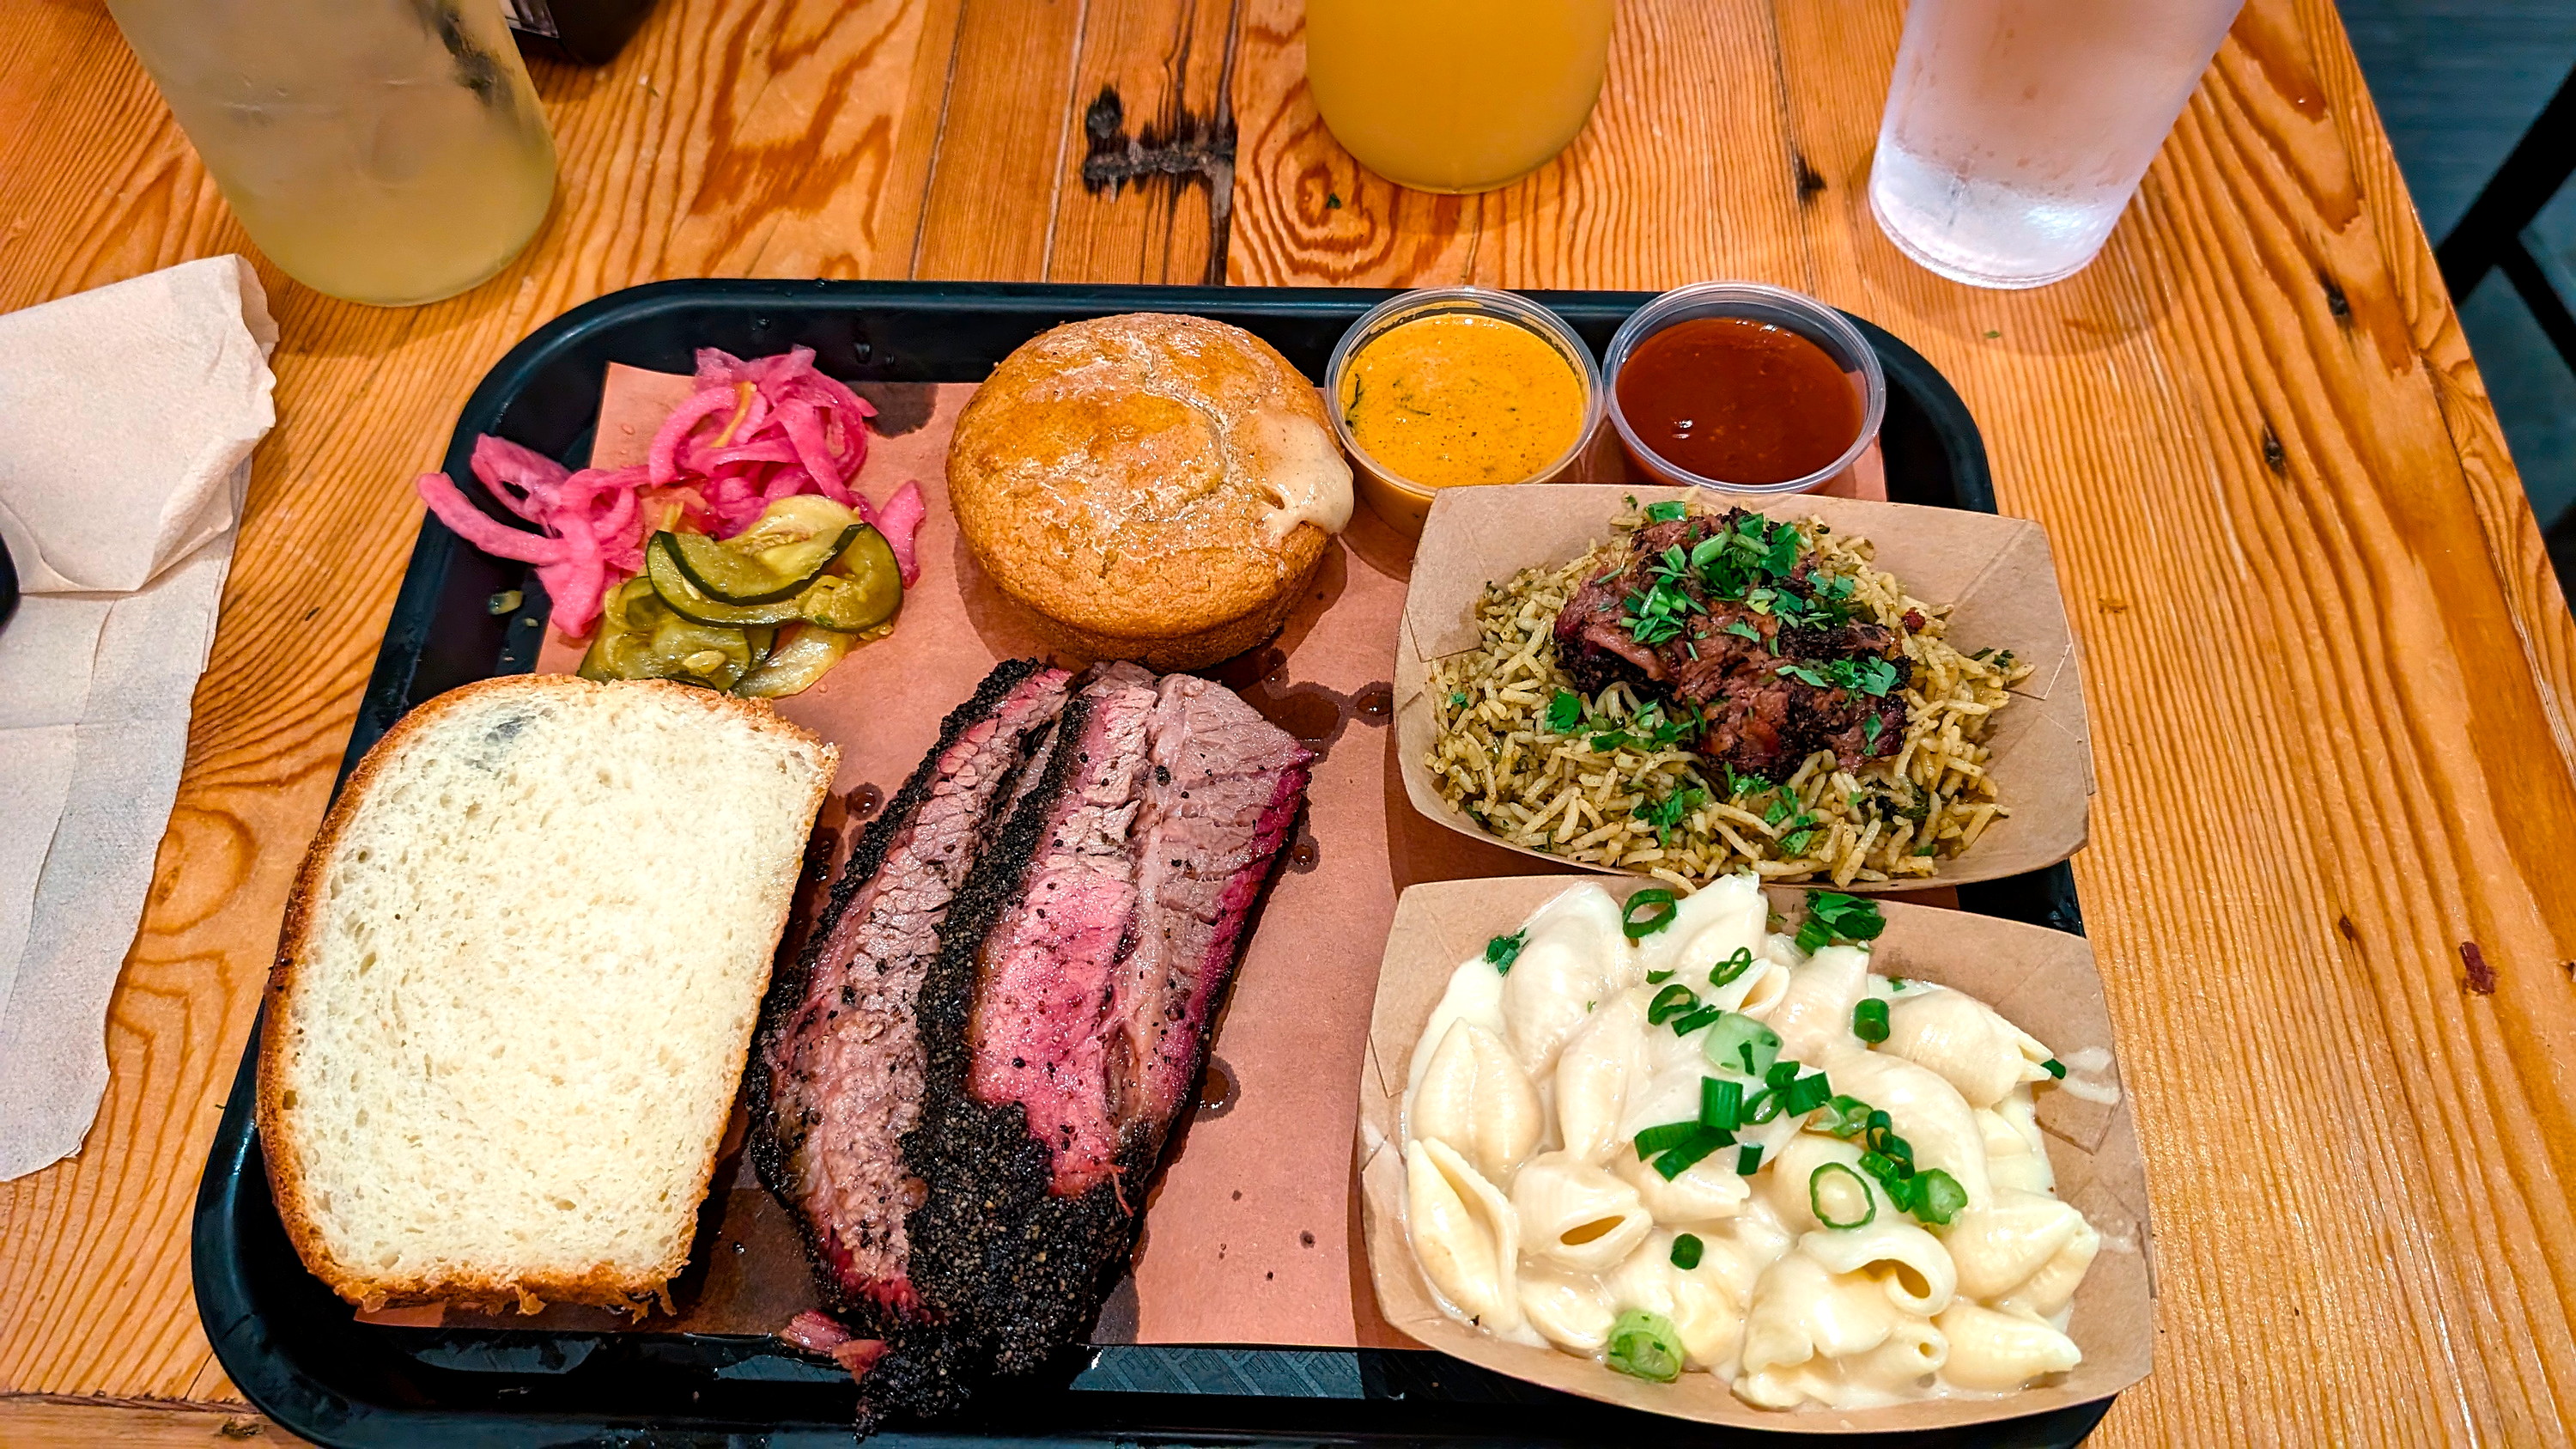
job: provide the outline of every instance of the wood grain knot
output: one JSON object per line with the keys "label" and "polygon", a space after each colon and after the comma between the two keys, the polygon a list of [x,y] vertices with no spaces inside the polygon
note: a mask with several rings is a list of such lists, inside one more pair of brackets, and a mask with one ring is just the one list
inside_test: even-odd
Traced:
{"label": "wood grain knot", "polygon": [[1133,137],[1124,131],[1124,103],[1115,86],[1105,86],[1083,114],[1088,149],[1080,171],[1082,185],[1092,194],[1121,192],[1126,185],[1164,177],[1179,185],[1195,181],[1212,187],[1231,185],[1237,138],[1232,116],[1222,110],[1213,115],[1197,115],[1175,104],[1167,121],[1146,124]]}
{"label": "wood grain knot", "polygon": [[2345,291],[2331,275],[2321,269],[2317,272],[2317,278],[2324,292],[2330,313],[2338,322],[2349,325],[2352,319],[2352,309]]}
{"label": "wood grain knot", "polygon": [[1811,204],[1815,196],[1827,188],[1827,182],[1802,153],[1793,151],[1796,192],[1801,205]]}
{"label": "wood grain knot", "polygon": [[2467,991],[2477,995],[2491,995],[2496,991],[2497,979],[2492,968],[2487,962],[2480,947],[2473,941],[2463,941],[2459,947],[2466,973],[2464,984]]}
{"label": "wood grain knot", "polygon": [[2268,420],[2263,426],[2261,438],[2262,457],[2267,468],[2277,476],[2286,476],[2286,454],[2281,440]]}

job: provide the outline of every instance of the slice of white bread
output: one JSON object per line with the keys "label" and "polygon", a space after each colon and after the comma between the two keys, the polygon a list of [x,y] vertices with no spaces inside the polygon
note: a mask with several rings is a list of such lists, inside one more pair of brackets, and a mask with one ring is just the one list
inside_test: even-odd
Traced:
{"label": "slice of white bread", "polygon": [[489,680],[441,695],[413,710],[364,757],[313,842],[289,904],[262,1028],[257,1119],[276,1206],[306,1266],[346,1299],[369,1308],[408,1303],[638,1306],[657,1297],[685,1264],[815,816],[836,770],[837,751],[756,703],[668,682],[612,684],[534,674]]}

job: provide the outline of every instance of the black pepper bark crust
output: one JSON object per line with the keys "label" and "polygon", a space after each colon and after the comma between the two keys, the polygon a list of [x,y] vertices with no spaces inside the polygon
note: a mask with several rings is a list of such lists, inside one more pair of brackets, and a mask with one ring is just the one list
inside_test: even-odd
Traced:
{"label": "black pepper bark crust", "polygon": [[939,736],[889,804],[865,827],[794,963],[775,972],[763,1001],[747,1083],[750,1131],[747,1148],[762,1183],[795,1221],[826,1309],[868,1335],[881,1331],[890,1318],[876,1302],[845,1294],[825,1251],[821,1232],[795,1201],[787,1159],[789,1144],[801,1135],[801,1124],[781,1124],[768,1070],[781,1037],[804,998],[823,949],[861,886],[883,869],[891,846],[914,823],[937,781],[939,759],[971,729],[994,716],[1014,689],[1045,667],[1039,660],[1013,659],[995,666],[971,697],[945,717]]}

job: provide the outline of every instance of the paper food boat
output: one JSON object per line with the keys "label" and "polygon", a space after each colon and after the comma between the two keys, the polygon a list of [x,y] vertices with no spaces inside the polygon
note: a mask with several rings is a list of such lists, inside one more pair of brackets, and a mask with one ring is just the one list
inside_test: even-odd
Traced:
{"label": "paper food boat", "polygon": [[[1728,500],[1781,519],[1814,518],[1875,545],[1876,564],[1924,603],[1952,606],[1949,641],[1962,650],[2009,649],[2034,667],[1995,719],[1990,767],[2010,816],[1993,824],[1965,853],[1939,861],[1932,875],[1876,885],[1858,882],[1838,889],[1860,892],[1915,889],[1996,879],[2045,867],[2070,857],[2086,840],[2094,777],[2077,651],[2058,588],[2045,532],[2036,522],[1968,511],[1815,495]],[[1436,498],[1415,559],[1399,633],[1394,679],[1401,776],[1414,808],[1464,834],[1571,869],[1623,872],[1514,845],[1490,834],[1442,798],[1426,760],[1437,726],[1427,681],[1433,662],[1478,645],[1474,610],[1485,586],[1528,567],[1562,564],[1606,538],[1627,497],[1649,502],[1690,497],[1694,490],[1621,485],[1557,485],[1446,489]]]}
{"label": "paper food boat", "polygon": [[[1548,875],[1429,883],[1408,888],[1399,902],[1382,967],[1361,1081],[1357,1139],[1363,1232],[1378,1304],[1390,1323],[1427,1346],[1495,1372],[1603,1402],[1713,1424],[1792,1432],[1897,1432],[1986,1423],[2104,1399],[2149,1372],[2155,1328],[2154,1285],[2144,1165],[2115,1061],[2104,993],[2085,940],[2049,929],[1934,907],[1886,903],[1886,930],[1874,945],[1876,971],[1953,986],[1980,997],[2069,1061],[2074,1087],[2042,1088],[2036,1103],[2060,1197],[2086,1214],[2104,1243],[2073,1302],[2070,1331],[2085,1361],[2060,1381],[1997,1398],[1940,1399],[1880,1409],[1768,1411],[1744,1403],[1715,1375],[1691,1371],[1669,1386],[1627,1377],[1584,1358],[1492,1338],[1441,1313],[1410,1249],[1400,1214],[1405,1189],[1399,1118],[1411,1052],[1453,970],[1565,889],[1595,883],[1622,899],[1653,881]],[[1793,918],[1803,909],[1801,888],[1772,887],[1773,909]]]}

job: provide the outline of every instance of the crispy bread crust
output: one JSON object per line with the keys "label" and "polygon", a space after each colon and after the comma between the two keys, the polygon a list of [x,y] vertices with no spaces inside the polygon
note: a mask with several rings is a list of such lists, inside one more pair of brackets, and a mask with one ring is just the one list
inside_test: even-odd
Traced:
{"label": "crispy bread crust", "polygon": [[1163,672],[1196,668],[1240,652],[1276,631],[1326,552],[1330,538],[1310,522],[1273,541],[1267,521],[1276,501],[1266,480],[1290,461],[1272,451],[1265,428],[1300,423],[1329,440],[1329,421],[1314,387],[1268,344],[1246,331],[1202,318],[1138,313],[1068,323],[1025,343],[999,365],[962,413],[947,457],[951,500],[962,536],[996,587],[1036,615],[1056,643],[1087,657],[1137,659]]}
{"label": "crispy bread crust", "polygon": [[[547,1303],[572,1303],[638,1311],[661,1299],[669,1282],[685,1266],[689,1245],[686,1237],[648,1274],[630,1277],[605,1265],[574,1275],[483,1275],[388,1278],[333,1258],[313,1217],[304,1182],[304,1148],[283,1099],[287,1033],[266,1028],[286,1019],[318,913],[315,906],[326,870],[350,821],[369,797],[379,773],[430,725],[447,714],[500,696],[612,689],[653,689],[717,715],[734,715],[756,730],[819,751],[820,769],[804,814],[809,829],[837,768],[838,748],[778,716],[768,702],[747,700],[666,681],[596,683],[571,675],[528,674],[479,680],[426,701],[406,714],[363,756],[326,816],[298,871],[282,925],[279,949],[263,997],[255,1111],[263,1157],[277,1213],[304,1264],[342,1298],[365,1309],[434,1302],[533,1313]],[[711,1181],[724,1131],[721,1121],[701,1152],[698,1197],[689,1204],[692,1223]],[[782,930],[792,871],[779,892]],[[735,1055],[749,1052],[749,1029]]]}

